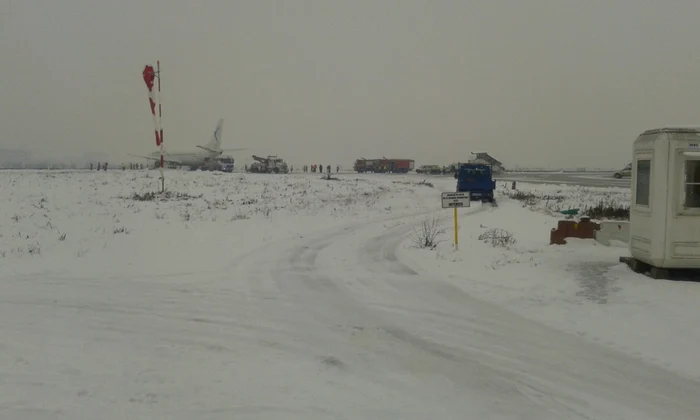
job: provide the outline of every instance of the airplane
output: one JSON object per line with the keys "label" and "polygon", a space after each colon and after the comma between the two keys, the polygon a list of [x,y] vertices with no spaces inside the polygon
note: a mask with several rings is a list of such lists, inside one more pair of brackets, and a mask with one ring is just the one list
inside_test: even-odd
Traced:
{"label": "airplane", "polygon": [[[196,145],[196,147],[203,150],[166,152],[164,154],[164,163],[170,166],[182,166],[189,167],[192,171],[202,167],[207,163],[219,157],[226,151],[235,151],[246,150],[246,148],[226,149],[221,149],[221,137],[223,125],[223,119],[220,119],[210,141],[205,145]],[[160,162],[160,151],[155,151],[148,156],[130,155],[130,156],[148,159]]]}

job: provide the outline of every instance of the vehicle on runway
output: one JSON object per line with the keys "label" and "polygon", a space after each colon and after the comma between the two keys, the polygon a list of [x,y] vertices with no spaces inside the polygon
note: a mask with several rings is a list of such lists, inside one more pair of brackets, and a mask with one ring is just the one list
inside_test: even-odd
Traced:
{"label": "vehicle on runway", "polygon": [[231,173],[234,169],[235,159],[229,156],[218,156],[220,157],[209,158],[205,158],[203,163],[199,169],[206,171],[218,171]]}
{"label": "vehicle on runway", "polygon": [[621,170],[614,173],[614,178],[619,179],[623,178],[624,177],[629,177],[631,176],[632,168],[631,163],[630,163]]}
{"label": "vehicle on runway", "polygon": [[469,192],[470,200],[475,201],[488,202],[495,206],[494,196],[495,184],[492,175],[491,165],[474,163],[460,164],[453,177],[457,179],[457,192]]}
{"label": "vehicle on runway", "polygon": [[252,156],[255,162],[253,162],[248,169],[248,172],[255,173],[283,173],[285,174],[289,172],[289,168],[287,164],[283,159],[276,156],[269,156],[265,158],[254,155]]}

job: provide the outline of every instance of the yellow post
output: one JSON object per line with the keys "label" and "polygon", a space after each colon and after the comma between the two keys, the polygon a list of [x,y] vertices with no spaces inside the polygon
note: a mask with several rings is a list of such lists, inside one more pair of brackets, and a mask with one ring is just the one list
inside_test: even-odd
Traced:
{"label": "yellow post", "polygon": [[455,248],[457,251],[458,247],[458,214],[457,207],[454,207],[453,212],[454,210],[454,240]]}

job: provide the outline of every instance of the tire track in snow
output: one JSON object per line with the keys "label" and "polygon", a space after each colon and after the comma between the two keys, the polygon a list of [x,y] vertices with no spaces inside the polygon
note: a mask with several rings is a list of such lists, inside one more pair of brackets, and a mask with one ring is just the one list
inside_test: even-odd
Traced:
{"label": "tire track in snow", "polygon": [[[520,392],[524,389],[549,389],[545,399],[564,414],[581,418],[597,418],[586,400],[576,397],[575,388],[590,389],[591,384],[598,382],[601,389],[588,395],[592,399],[610,399],[609,403],[616,404],[615,392],[621,393],[619,405],[626,406],[625,410],[633,411],[638,407],[646,407],[646,414],[655,411],[661,414],[677,410],[679,418],[700,418],[700,405],[692,395],[700,390],[700,383],[686,380],[672,373],[641,362],[622,353],[615,352],[601,346],[524,319],[502,308],[473,299],[461,290],[447,283],[426,281],[418,288],[415,281],[408,281],[406,277],[419,277],[416,272],[396,258],[396,251],[411,228],[411,224],[370,236],[358,250],[359,263],[354,264],[374,274],[385,274],[376,278],[392,285],[397,297],[405,287],[419,289],[422,301],[433,301],[435,308],[445,308],[443,314],[448,315],[450,309],[454,310],[449,322],[439,316],[435,317],[439,321],[434,330],[446,337],[469,333],[477,325],[452,321],[451,318],[464,319],[458,316],[460,307],[467,305],[483,310],[483,318],[494,316],[497,322],[487,321],[480,322],[496,330],[501,329],[505,332],[494,336],[499,340],[495,347],[505,351],[500,355],[487,350],[481,357],[484,363],[507,356],[514,365],[513,370],[525,360],[529,360],[541,369],[543,377],[527,383],[520,379],[519,393],[528,398],[532,398],[532,392]],[[462,362],[474,355],[437,342],[422,335],[408,332],[410,328],[392,328],[387,330],[391,335],[412,346],[433,354],[440,354],[449,359],[455,357]],[[573,382],[569,377],[576,377],[579,367],[571,367],[570,376],[549,374],[557,371],[557,363],[546,356],[551,352],[546,343],[551,342],[563,344],[550,346],[561,349],[562,355],[571,354],[576,359],[583,360],[582,367],[592,372]],[[533,352],[520,358],[513,348],[518,339],[510,340],[509,336],[516,337],[524,331],[532,330],[534,337],[548,337],[548,339],[529,338],[525,343]],[[553,381],[546,387],[533,385],[543,380]],[[573,387],[568,395],[558,392],[568,386]],[[405,308],[416,307],[416,301],[412,298]],[[452,330],[448,332],[440,329],[447,324]],[[565,359],[558,364],[573,364]],[[594,375],[596,371],[600,372],[600,380]],[[388,299],[393,303],[399,300],[392,297]],[[533,354],[542,358],[533,360]],[[482,332],[482,336],[493,339]],[[557,379],[563,386],[556,384]]]}
{"label": "tire track in snow", "polygon": [[[322,348],[351,368],[357,367],[358,360],[353,360],[355,351],[369,352],[373,358],[382,358],[387,365],[392,364],[404,375],[415,376],[419,382],[438,376],[447,379],[457,389],[481,400],[495,399],[509,402],[498,409],[510,413],[531,413],[534,419],[559,418],[546,416],[550,408],[545,410],[512,386],[511,374],[494,364],[483,363],[473,354],[467,353],[462,349],[427,339],[396,322],[383,311],[366,304],[342,284],[337,277],[319,268],[318,263],[328,248],[348,238],[357,237],[361,242],[371,238],[375,241],[377,250],[385,250],[364,267],[373,275],[382,274],[388,266],[390,271],[384,275],[399,277],[408,275],[404,265],[396,259],[396,249],[413,227],[411,222],[390,227],[389,232],[378,237],[373,237],[382,221],[310,236],[302,243],[289,247],[282,261],[269,274],[276,279],[278,290],[296,300],[301,299],[301,304],[288,319],[297,332],[316,344],[316,348]],[[452,400],[454,410],[461,405],[460,398]],[[313,334],[309,334],[308,327],[313,327]],[[361,346],[349,345],[348,340]],[[353,248],[348,251],[354,253],[358,250]],[[373,255],[371,249],[365,255]],[[411,216],[399,218],[409,220]]]}
{"label": "tire track in snow", "polygon": [[[374,371],[387,370],[393,375],[405,375],[425,384],[438,377],[447,380],[455,394],[473,397],[505,416],[534,419],[589,418],[654,419],[659,418],[700,419],[700,404],[696,400],[700,385],[601,346],[522,318],[500,307],[474,299],[453,285],[410,269],[397,258],[396,250],[424,214],[404,216],[326,230],[309,235],[299,242],[277,244],[268,250],[279,259],[272,265],[268,259],[255,265],[268,267],[255,275],[265,280],[251,285],[258,295],[273,294],[285,302],[284,311],[274,314],[308,346],[309,356],[320,360],[331,356],[342,362],[345,368],[334,374],[351,375],[385,387],[392,386]],[[464,414],[464,403],[455,395],[443,401],[445,410]],[[428,398],[440,388],[425,387],[423,397]],[[261,316],[280,307],[260,309]]]}

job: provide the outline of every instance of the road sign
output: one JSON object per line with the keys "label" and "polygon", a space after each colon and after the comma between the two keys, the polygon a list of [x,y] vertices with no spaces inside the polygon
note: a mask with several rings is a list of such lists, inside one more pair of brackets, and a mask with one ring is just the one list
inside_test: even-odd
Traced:
{"label": "road sign", "polygon": [[444,192],[441,194],[442,204],[442,208],[449,208],[470,207],[470,201],[469,192]]}

